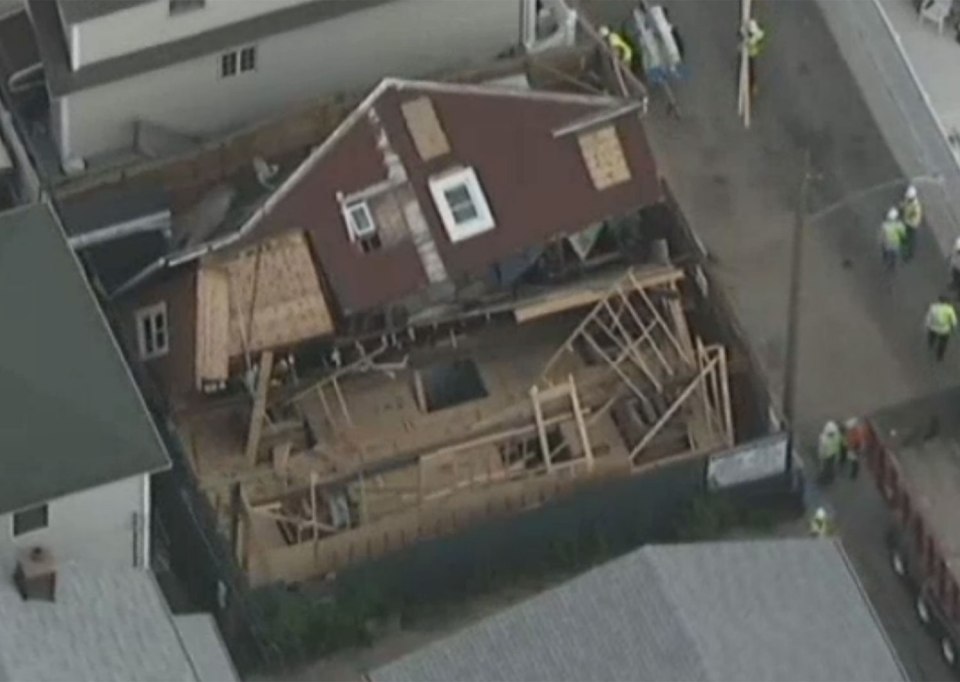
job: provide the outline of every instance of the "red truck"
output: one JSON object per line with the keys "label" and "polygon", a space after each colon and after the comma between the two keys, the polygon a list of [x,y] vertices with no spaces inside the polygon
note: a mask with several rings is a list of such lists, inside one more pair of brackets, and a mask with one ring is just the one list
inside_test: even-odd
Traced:
{"label": "red truck", "polygon": [[960,521],[960,388],[880,412],[868,420],[868,435],[864,456],[890,512],[890,525],[886,535],[891,568],[915,594],[915,611],[921,623],[938,641],[942,657],[954,671],[960,667]]}

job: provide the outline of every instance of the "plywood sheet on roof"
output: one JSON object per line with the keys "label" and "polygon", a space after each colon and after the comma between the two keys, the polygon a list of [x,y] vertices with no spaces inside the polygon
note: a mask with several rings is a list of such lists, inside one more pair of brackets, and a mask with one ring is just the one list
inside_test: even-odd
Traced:
{"label": "plywood sheet on roof", "polygon": [[229,275],[230,299],[230,357],[242,355],[245,349],[252,352],[289,345],[331,333],[333,328],[329,307],[322,291],[305,236],[300,231],[264,242],[244,252],[224,265]]}
{"label": "plywood sheet on roof", "polygon": [[629,181],[631,174],[615,127],[610,125],[597,130],[581,134],[578,138],[582,156],[592,181],[597,190],[601,190]]}
{"label": "plywood sheet on roof", "polygon": [[416,99],[405,102],[401,106],[406,125],[413,139],[416,148],[421,158],[426,161],[444,155],[450,151],[449,143],[432,103],[428,97],[423,96]]}
{"label": "plywood sheet on roof", "polygon": [[228,377],[230,334],[229,326],[230,322],[229,278],[226,270],[213,267],[203,267],[198,271],[196,289],[197,300],[196,357],[196,375],[197,389],[201,388],[204,381],[225,381]]}

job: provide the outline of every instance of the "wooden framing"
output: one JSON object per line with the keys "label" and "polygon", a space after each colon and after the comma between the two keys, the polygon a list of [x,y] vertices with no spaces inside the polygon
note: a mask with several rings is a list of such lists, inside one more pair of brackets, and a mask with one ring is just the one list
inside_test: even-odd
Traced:
{"label": "wooden framing", "polygon": [[196,291],[196,347],[195,374],[196,388],[201,391],[206,381],[224,381],[228,380],[230,341],[230,315],[229,278],[225,269],[210,267],[202,267],[197,270]]}
{"label": "wooden framing", "polygon": [[249,427],[245,457],[250,466],[255,466],[257,462],[257,455],[265,417],[267,396],[273,365],[273,351],[267,350],[262,353],[257,376],[257,383],[252,414]]}

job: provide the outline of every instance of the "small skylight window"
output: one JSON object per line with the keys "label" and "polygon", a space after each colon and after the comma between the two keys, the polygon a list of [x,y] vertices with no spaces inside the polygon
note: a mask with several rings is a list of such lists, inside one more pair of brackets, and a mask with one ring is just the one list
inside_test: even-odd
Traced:
{"label": "small skylight window", "polygon": [[458,170],[430,179],[430,189],[439,215],[452,242],[458,242],[475,236],[494,228],[495,222],[476,173],[472,168]]}

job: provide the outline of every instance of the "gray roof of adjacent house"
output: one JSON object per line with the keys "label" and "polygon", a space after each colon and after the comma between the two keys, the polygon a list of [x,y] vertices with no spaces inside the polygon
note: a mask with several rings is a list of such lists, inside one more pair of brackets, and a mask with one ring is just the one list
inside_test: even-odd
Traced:
{"label": "gray roof of adjacent house", "polygon": [[814,538],[645,547],[369,673],[372,682],[490,681],[673,680],[726,682],[730,680],[801,681],[906,680],[905,674],[862,591],[839,543]]}
{"label": "gray roof of adjacent house", "polygon": [[53,213],[47,205],[33,205],[0,214],[0,308],[3,314],[3,332],[0,336],[0,446],[0,514],[128,477],[167,468],[170,461],[118,346]]}
{"label": "gray roof of adjacent house", "polygon": [[57,3],[47,0],[27,0],[27,6],[32,19],[49,90],[55,97],[134,76],[207,55],[213,55],[232,47],[256,42],[272,35],[277,35],[395,0],[311,0],[174,41],[145,48],[135,52],[93,63],[73,72],[71,67]]}
{"label": "gray roof of adjacent house", "polygon": [[[212,621],[206,616],[172,616],[151,572],[145,570],[69,563],[58,568],[55,602],[24,601],[9,578],[0,582],[0,678],[6,682],[43,682],[49,680],[94,680],[101,682],[233,682],[239,679]],[[188,642],[184,635],[197,638]]]}
{"label": "gray roof of adjacent house", "polygon": [[84,21],[127,9],[142,4],[157,0],[57,0],[61,15],[66,23],[71,24],[79,23]]}

